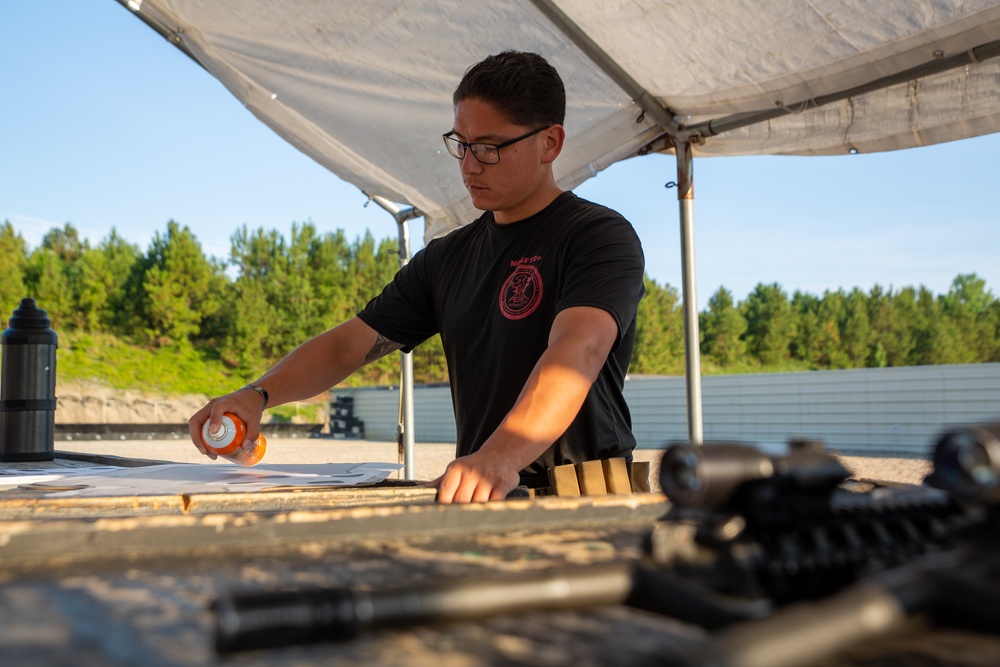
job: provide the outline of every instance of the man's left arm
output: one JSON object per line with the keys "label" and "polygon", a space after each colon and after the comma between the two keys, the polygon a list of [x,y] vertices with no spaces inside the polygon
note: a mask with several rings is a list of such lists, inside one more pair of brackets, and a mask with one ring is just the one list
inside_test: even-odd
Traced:
{"label": "man's left arm", "polygon": [[597,307],[575,306],[561,311],[555,318],[551,327],[546,351],[540,357],[514,405],[503,421],[477,452],[454,460],[434,483],[438,488],[438,502],[475,502],[502,499],[519,484],[519,472],[537,459],[570,425],[575,418],[617,339],[619,332],[615,318],[607,311]]}

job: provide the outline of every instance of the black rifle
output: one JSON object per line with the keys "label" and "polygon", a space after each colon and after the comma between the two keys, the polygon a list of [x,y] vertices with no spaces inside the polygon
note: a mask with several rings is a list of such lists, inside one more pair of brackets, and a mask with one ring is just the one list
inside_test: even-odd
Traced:
{"label": "black rifle", "polygon": [[349,588],[242,593],[221,597],[217,603],[216,649],[220,652],[350,638],[374,628],[471,619],[525,609],[565,609],[622,603],[718,630],[709,650],[691,657],[691,664],[770,666],[803,664],[866,637],[886,632],[914,612],[943,613],[969,626],[1000,631],[993,617],[1000,594],[988,588],[997,539],[997,506],[1000,495],[1000,424],[949,430],[937,442],[929,485],[876,487],[848,480],[849,472],[817,442],[791,442],[787,456],[770,456],[741,443],[679,444],[666,449],[661,464],[660,483],[672,505],[646,538],[646,558],[639,562],[618,562],[491,579],[457,580],[376,591]]}
{"label": "black rifle", "polygon": [[[864,548],[857,550],[841,539],[839,547],[804,548],[798,557],[783,560],[792,570],[815,561],[814,555],[826,553],[821,570],[834,575],[813,587],[811,578],[779,573],[781,559],[763,559],[772,570],[760,578],[769,586],[776,602],[793,602],[762,619],[735,624],[715,634],[700,652],[689,657],[688,665],[776,667],[808,664],[861,641],[893,632],[918,613],[950,625],[994,633],[1000,632],[1000,588],[997,584],[1000,569],[995,556],[1000,538],[1000,423],[949,430],[937,440],[933,455],[933,471],[923,487],[862,495],[855,502],[842,496],[843,487],[838,487],[830,497],[829,516],[824,518],[824,532],[845,536],[857,530]],[[764,562],[752,557],[741,563],[744,572]],[[835,562],[848,564],[846,568],[827,566]],[[739,551],[735,545],[720,551]],[[926,508],[913,513],[923,503]]]}

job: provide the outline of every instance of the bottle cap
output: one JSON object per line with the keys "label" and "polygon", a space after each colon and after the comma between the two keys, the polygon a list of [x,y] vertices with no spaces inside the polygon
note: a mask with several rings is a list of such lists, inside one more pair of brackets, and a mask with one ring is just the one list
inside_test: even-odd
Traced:
{"label": "bottle cap", "polygon": [[[210,426],[207,420],[203,426],[202,433],[203,442],[206,446],[215,449],[224,449],[232,445],[238,436],[242,441],[242,436],[239,429],[231,416],[226,413],[222,418],[219,430],[213,434],[209,430]],[[235,445],[239,446],[243,443],[238,441]]]}
{"label": "bottle cap", "polygon": [[1,335],[4,344],[42,344],[57,345],[58,338],[55,332],[50,328],[51,322],[45,310],[38,308],[33,298],[27,297],[22,299],[18,308],[13,311],[8,323],[8,327]]}

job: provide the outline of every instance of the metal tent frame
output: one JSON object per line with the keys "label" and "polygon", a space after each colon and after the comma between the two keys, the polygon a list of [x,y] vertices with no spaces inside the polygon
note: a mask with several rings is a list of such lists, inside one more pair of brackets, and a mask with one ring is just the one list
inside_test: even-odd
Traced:
{"label": "metal tent frame", "polygon": [[820,107],[858,95],[1000,56],[1000,40],[981,45],[964,53],[945,58],[939,58],[920,66],[836,93],[772,109],[733,115],[685,126],[672,111],[663,107],[630,76],[551,0],[530,0],[551,21],[606,74],[620,86],[663,129],[663,135],[640,152],[674,150],[677,160],[677,186],[680,220],[682,275],[682,299],[684,311],[688,434],[690,443],[703,442],[703,426],[699,334],[696,287],[694,224],[694,162],[693,147],[708,137],[767,121],[802,109]]}
{"label": "metal tent frame", "polygon": [[[590,35],[552,0],[530,0],[531,4],[596,67],[626,94],[641,112],[640,119],[655,124],[649,139],[637,150],[617,159],[654,152],[674,152],[677,160],[676,179],[680,222],[683,314],[685,325],[685,337],[688,438],[693,443],[703,442],[703,426],[694,239],[694,155],[696,147],[702,147],[708,138],[794,114],[798,114],[870,93],[988,60],[1000,56],[1000,40],[988,41],[966,51],[947,56],[940,50],[933,51],[932,58],[922,64],[885,76],[877,76],[859,85],[790,103],[778,103],[771,108],[720,116],[687,124],[683,117],[663,105],[592,39]],[[413,422],[412,359],[403,354],[402,362],[400,444],[408,478],[412,478]],[[399,252],[401,265],[410,259],[407,220],[424,215],[414,206],[404,207],[383,197],[371,196],[372,200],[393,215],[399,228]],[[142,9],[142,0],[117,0],[168,41],[201,65],[178,32],[158,22]]]}

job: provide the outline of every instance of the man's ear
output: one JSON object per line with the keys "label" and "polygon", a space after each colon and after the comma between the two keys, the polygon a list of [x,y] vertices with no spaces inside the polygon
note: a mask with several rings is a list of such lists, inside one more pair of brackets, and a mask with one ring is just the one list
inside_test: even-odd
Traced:
{"label": "man's ear", "polygon": [[557,158],[561,151],[565,140],[565,131],[563,125],[555,124],[545,130],[542,135],[543,149],[543,163],[551,163]]}

